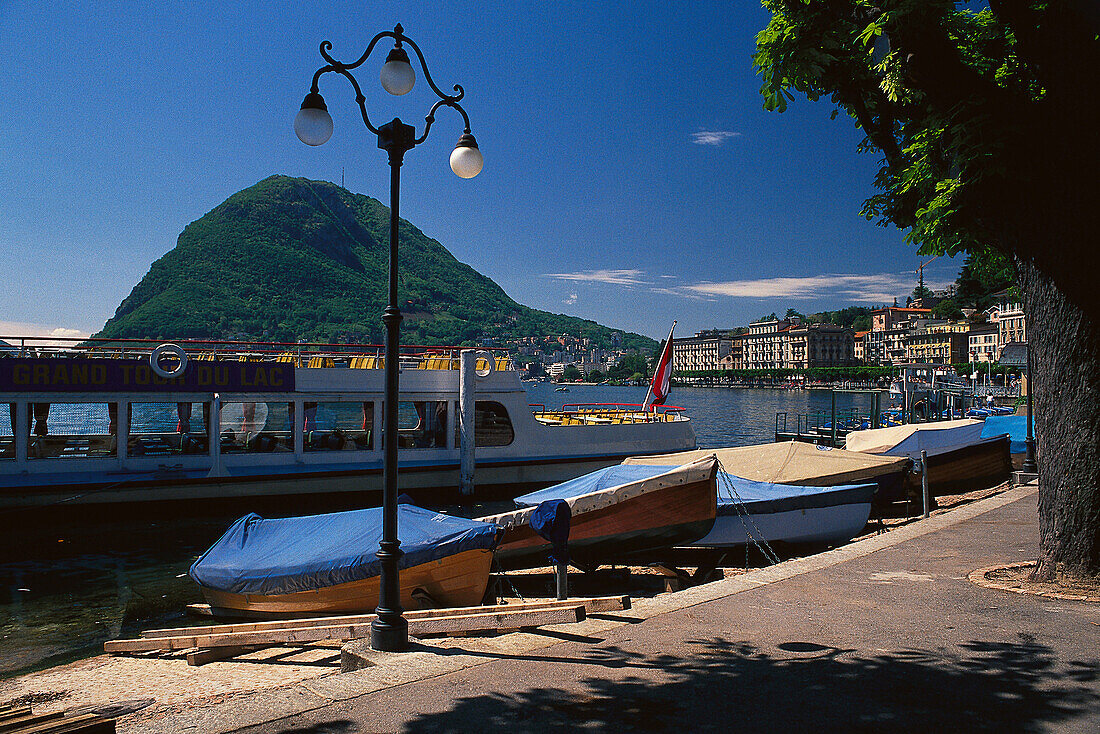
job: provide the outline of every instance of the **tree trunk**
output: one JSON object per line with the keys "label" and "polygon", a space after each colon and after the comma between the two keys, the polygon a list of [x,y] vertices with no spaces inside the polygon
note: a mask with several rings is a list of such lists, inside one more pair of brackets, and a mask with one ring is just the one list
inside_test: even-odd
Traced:
{"label": "tree trunk", "polygon": [[1100,321],[1097,316],[1097,296],[1088,297],[1075,288],[1065,289],[1067,274],[1071,282],[1097,270],[1086,261],[1068,262],[1077,248],[1067,248],[1070,252],[1061,252],[1060,262],[1017,261],[1027,320],[1027,336],[1032,354],[1033,379],[1029,377],[1029,388],[1034,389],[1035,431],[1038,449],[1040,554],[1037,580],[1054,580],[1059,573],[1079,577],[1100,575]]}

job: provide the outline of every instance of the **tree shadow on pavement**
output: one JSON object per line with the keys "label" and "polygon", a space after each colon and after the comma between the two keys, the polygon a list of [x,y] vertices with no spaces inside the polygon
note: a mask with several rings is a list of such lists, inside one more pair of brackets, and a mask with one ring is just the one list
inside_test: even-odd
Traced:
{"label": "tree shadow on pavement", "polygon": [[907,649],[866,656],[854,651],[797,641],[783,643],[771,652],[745,642],[734,642],[721,638],[690,641],[690,656],[640,655],[612,646],[591,648],[581,657],[568,661],[576,665],[575,678],[556,687],[537,687],[512,693],[494,692],[455,700],[446,712],[417,714],[406,723],[406,731],[419,732],[508,729],[512,734],[580,729],[599,732],[660,731],[1028,731],[1071,721],[1084,714],[1100,718],[1100,664],[1096,661],[1059,661],[1053,650],[1024,635],[1017,644],[974,641],[960,645],[957,653]]}

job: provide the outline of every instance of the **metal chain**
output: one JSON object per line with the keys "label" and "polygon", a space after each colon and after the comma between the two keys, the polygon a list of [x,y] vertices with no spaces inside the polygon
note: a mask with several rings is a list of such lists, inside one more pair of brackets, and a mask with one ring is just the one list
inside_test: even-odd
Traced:
{"label": "metal chain", "polygon": [[[747,538],[758,548],[770,564],[775,565],[781,562],[778,556],[767,542],[762,533],[756,525],[747,511],[743,500],[739,495],[720,461],[718,462],[720,482],[720,489],[724,488],[729,498],[735,501],[735,507],[737,508],[739,517],[746,531]],[[748,566],[748,544],[746,544],[746,571]]]}

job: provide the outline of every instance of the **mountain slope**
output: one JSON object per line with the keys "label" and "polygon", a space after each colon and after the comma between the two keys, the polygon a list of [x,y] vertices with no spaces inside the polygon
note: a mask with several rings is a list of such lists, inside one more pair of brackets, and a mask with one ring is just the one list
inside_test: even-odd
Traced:
{"label": "mountain slope", "polygon": [[[389,210],[375,199],[350,192],[331,183],[273,175],[236,194],[184,229],[175,248],[155,262],[97,336],[115,338],[251,338],[278,341],[382,341],[380,316],[386,300]],[[399,299],[403,315],[402,342],[408,344],[464,344],[488,337],[563,334],[590,338],[597,346],[610,346],[614,331],[588,320],[534,310],[516,303],[494,282],[455,258],[440,244],[403,219],[399,226]],[[624,334],[623,343],[626,347],[653,348],[656,342],[642,335]]]}

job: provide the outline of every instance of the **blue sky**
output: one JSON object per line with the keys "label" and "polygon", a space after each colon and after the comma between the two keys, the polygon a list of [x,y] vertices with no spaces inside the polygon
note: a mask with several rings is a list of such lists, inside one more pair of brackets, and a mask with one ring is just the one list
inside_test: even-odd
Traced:
{"label": "blue sky", "polygon": [[[457,179],[446,162],[462,127],[458,116],[442,110],[428,140],[405,157],[400,214],[526,305],[662,338],[675,318],[680,336],[704,328],[735,326],[789,306],[808,312],[858,303],[876,305],[911,293],[920,259],[899,231],[872,226],[857,215],[878,164],[875,156],[855,154],[861,135],[847,117],[829,121],[830,104],[796,101],[785,114],[764,113],[751,60],[755,35],[768,16],[751,2],[634,3],[261,3],[41,3],[0,1],[0,96],[7,102],[0,123],[0,273],[0,333],[88,333],[99,329],[154,261],[172,248],[183,228],[234,193],[274,173],[333,181],[388,203],[388,166],[359,117],[350,85],[330,74],[321,83],[336,129],[328,145],[310,149],[295,138],[291,124],[320,59],[318,45],[330,39],[337,59],[357,59],[375,33],[400,22],[425,53],[431,74],[442,89],[460,82],[486,168],[473,180]],[[370,113],[380,123],[397,116],[419,128],[435,97],[422,81],[404,98],[390,97],[376,82],[386,46],[358,71]],[[924,270],[934,288],[953,280],[962,262],[941,258]]]}

